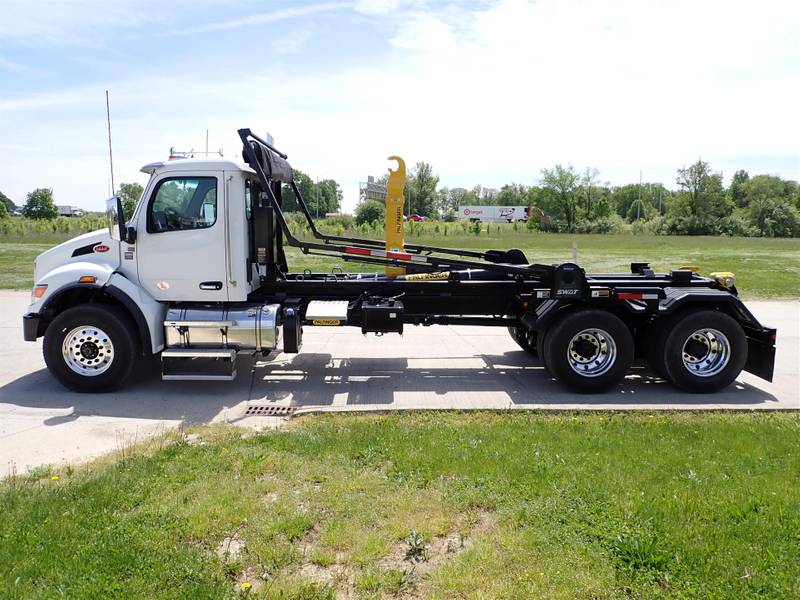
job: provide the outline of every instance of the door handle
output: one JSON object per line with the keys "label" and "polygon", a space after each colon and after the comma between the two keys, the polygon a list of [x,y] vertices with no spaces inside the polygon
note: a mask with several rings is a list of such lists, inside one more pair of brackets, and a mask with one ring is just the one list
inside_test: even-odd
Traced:
{"label": "door handle", "polygon": [[218,291],[222,289],[222,282],[218,281],[209,281],[205,282],[201,282],[198,287],[202,290]]}

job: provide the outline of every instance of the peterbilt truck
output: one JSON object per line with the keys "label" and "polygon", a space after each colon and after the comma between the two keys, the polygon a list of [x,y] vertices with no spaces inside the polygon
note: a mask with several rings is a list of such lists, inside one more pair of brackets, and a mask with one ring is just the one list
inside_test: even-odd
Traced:
{"label": "peterbilt truck", "polygon": [[[286,155],[247,129],[240,129],[243,163],[221,159],[189,159],[150,163],[141,169],[151,177],[132,215],[124,215],[119,197],[107,200],[108,228],[77,237],[37,256],[31,304],[23,318],[25,340],[43,339],[44,360],[54,377],[69,389],[85,392],[109,391],[125,384],[143,356],[160,355],[164,380],[229,380],[234,378],[239,354],[298,353],[305,327],[352,326],[365,332],[402,334],[405,326],[462,325],[504,327],[519,346],[543,364],[550,376],[577,392],[600,392],[622,381],[635,361],[646,363],[655,375],[688,392],[713,392],[731,384],[743,369],[771,381],[774,366],[775,330],[760,323],[739,299],[733,274],[722,272],[703,277],[688,267],[657,273],[645,262],[632,262],[627,273],[588,273],[576,263],[536,264],[518,249],[477,251],[402,243],[402,218],[391,219],[392,241],[337,236],[318,231],[297,184]],[[374,273],[291,271],[283,250],[287,244],[307,254],[375,265]],[[291,188],[307,221],[311,240],[294,236],[282,211],[283,187]],[[398,168],[390,171],[388,206],[401,215],[405,164],[398,158]],[[364,343],[388,343],[389,336]]]}

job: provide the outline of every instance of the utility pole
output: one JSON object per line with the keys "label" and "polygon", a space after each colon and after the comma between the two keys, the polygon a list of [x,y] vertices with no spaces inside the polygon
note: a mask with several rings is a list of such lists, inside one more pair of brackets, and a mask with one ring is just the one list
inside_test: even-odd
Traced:
{"label": "utility pole", "polygon": [[207,128],[206,131],[206,136],[205,151],[205,155],[207,159],[208,157],[208,151],[209,143],[208,145],[209,133]]}
{"label": "utility pole", "polygon": [[316,179],[316,184],[315,188],[316,194],[315,193],[316,199],[316,216],[318,220],[319,218],[319,181],[317,176]]}

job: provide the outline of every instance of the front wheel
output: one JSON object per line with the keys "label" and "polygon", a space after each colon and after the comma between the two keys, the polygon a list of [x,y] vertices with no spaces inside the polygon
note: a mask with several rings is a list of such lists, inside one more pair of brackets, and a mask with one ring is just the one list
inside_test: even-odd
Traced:
{"label": "front wheel", "polygon": [[747,356],[747,339],[740,324],[727,314],[709,310],[705,310],[692,314],[688,314],[674,323],[664,337],[663,346],[657,349],[661,354],[661,362],[664,366],[667,379],[676,386],[688,392],[703,393],[714,392],[727,386],[734,381],[744,367]]}
{"label": "front wheel", "polygon": [[593,310],[584,310],[567,315],[557,322],[548,331],[544,343],[544,353],[548,370],[555,378],[568,387],[578,392],[587,393],[604,391],[624,378],[633,361],[634,343],[629,329],[618,317],[605,311]]}
{"label": "front wheel", "polygon": [[72,307],[59,314],[48,327],[44,336],[43,351],[45,362],[49,370],[65,387],[78,392],[101,392],[110,391],[121,386],[133,371],[139,354],[138,336],[127,314],[117,307],[99,304]]}

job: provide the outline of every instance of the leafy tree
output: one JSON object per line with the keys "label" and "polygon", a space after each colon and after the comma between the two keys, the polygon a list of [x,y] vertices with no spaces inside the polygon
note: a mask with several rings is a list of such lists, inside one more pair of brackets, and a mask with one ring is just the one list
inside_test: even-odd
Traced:
{"label": "leafy tree", "polygon": [[[293,174],[294,180],[312,215],[316,215],[315,191],[313,180],[307,175],[300,170],[294,169]],[[282,204],[284,212],[291,212],[300,211],[299,202],[296,197],[293,189],[287,185],[282,186]],[[312,202],[314,203],[312,209]]]}
{"label": "leafy tree", "polygon": [[751,222],[758,228],[762,235],[769,237],[787,237],[800,236],[800,212],[793,204],[789,198],[759,198],[750,203],[748,210]]}
{"label": "leafy tree", "polygon": [[340,206],[342,198],[342,192],[337,182],[332,179],[327,179],[321,181],[315,185],[315,191],[314,204],[318,199],[320,206],[320,215],[332,212],[337,212]]}
{"label": "leafy tree", "polygon": [[124,216],[128,220],[133,214],[137,203],[141,197],[143,192],[143,187],[138,183],[122,183],[120,186],[117,194],[122,200]]}
{"label": "leafy tree", "polygon": [[370,199],[372,200],[366,200],[357,206],[355,212],[355,219],[357,224],[370,223],[383,221],[385,216],[385,204],[379,201]]}
{"label": "leafy tree", "polygon": [[722,174],[712,172],[710,165],[699,159],[696,163],[678,170],[677,182],[681,189],[676,207],[684,212],[688,209],[689,215],[701,217],[705,219],[714,219],[729,215],[732,207],[727,203],[723,193]]}
{"label": "leafy tree", "polygon": [[586,167],[580,179],[580,192],[583,210],[587,218],[592,218],[594,212],[595,204],[599,199],[600,195],[599,178],[599,169]]}
{"label": "leafy tree", "polygon": [[577,204],[580,176],[571,165],[564,167],[559,164],[551,169],[542,169],[541,183],[544,189],[545,211],[557,215],[564,220],[568,231],[573,231],[577,216]]}
{"label": "leafy tree", "polygon": [[42,188],[38,188],[27,194],[27,199],[23,211],[24,216],[35,219],[55,219],[58,215],[58,210],[54,202],[52,189]]}
{"label": "leafy tree", "polygon": [[738,207],[745,207],[747,202],[746,198],[745,187],[749,179],[749,174],[744,170],[739,170],[734,173],[729,190],[729,192],[733,201]]}
{"label": "leafy tree", "polygon": [[771,175],[757,175],[747,181],[742,186],[742,194],[744,198],[744,206],[750,205],[754,202],[770,199],[776,199],[791,198],[794,191],[794,182],[783,180],[779,177]]}
{"label": "leafy tree", "polygon": [[4,219],[8,217],[9,216],[9,212],[4,202],[0,202],[0,219]]}
{"label": "leafy tree", "polygon": [[513,183],[502,186],[494,199],[496,204],[500,206],[527,206],[529,202],[528,189],[522,184]]}
{"label": "leafy tree", "polygon": [[[324,216],[327,212],[337,212],[342,202],[342,192],[337,182],[331,179],[327,179],[316,183],[306,174],[296,168],[293,173],[295,182],[312,215]],[[293,212],[301,210],[293,189],[285,184],[282,189],[282,203],[284,212]]]}
{"label": "leafy tree", "polygon": [[409,211],[429,217],[435,216],[437,208],[437,188],[439,181],[439,177],[433,173],[432,167],[429,163],[423,162],[417,162],[407,185],[410,194],[409,203]]}
{"label": "leafy tree", "polygon": [[16,206],[14,202],[4,194],[0,191],[0,202],[5,206],[7,214],[14,210]]}

